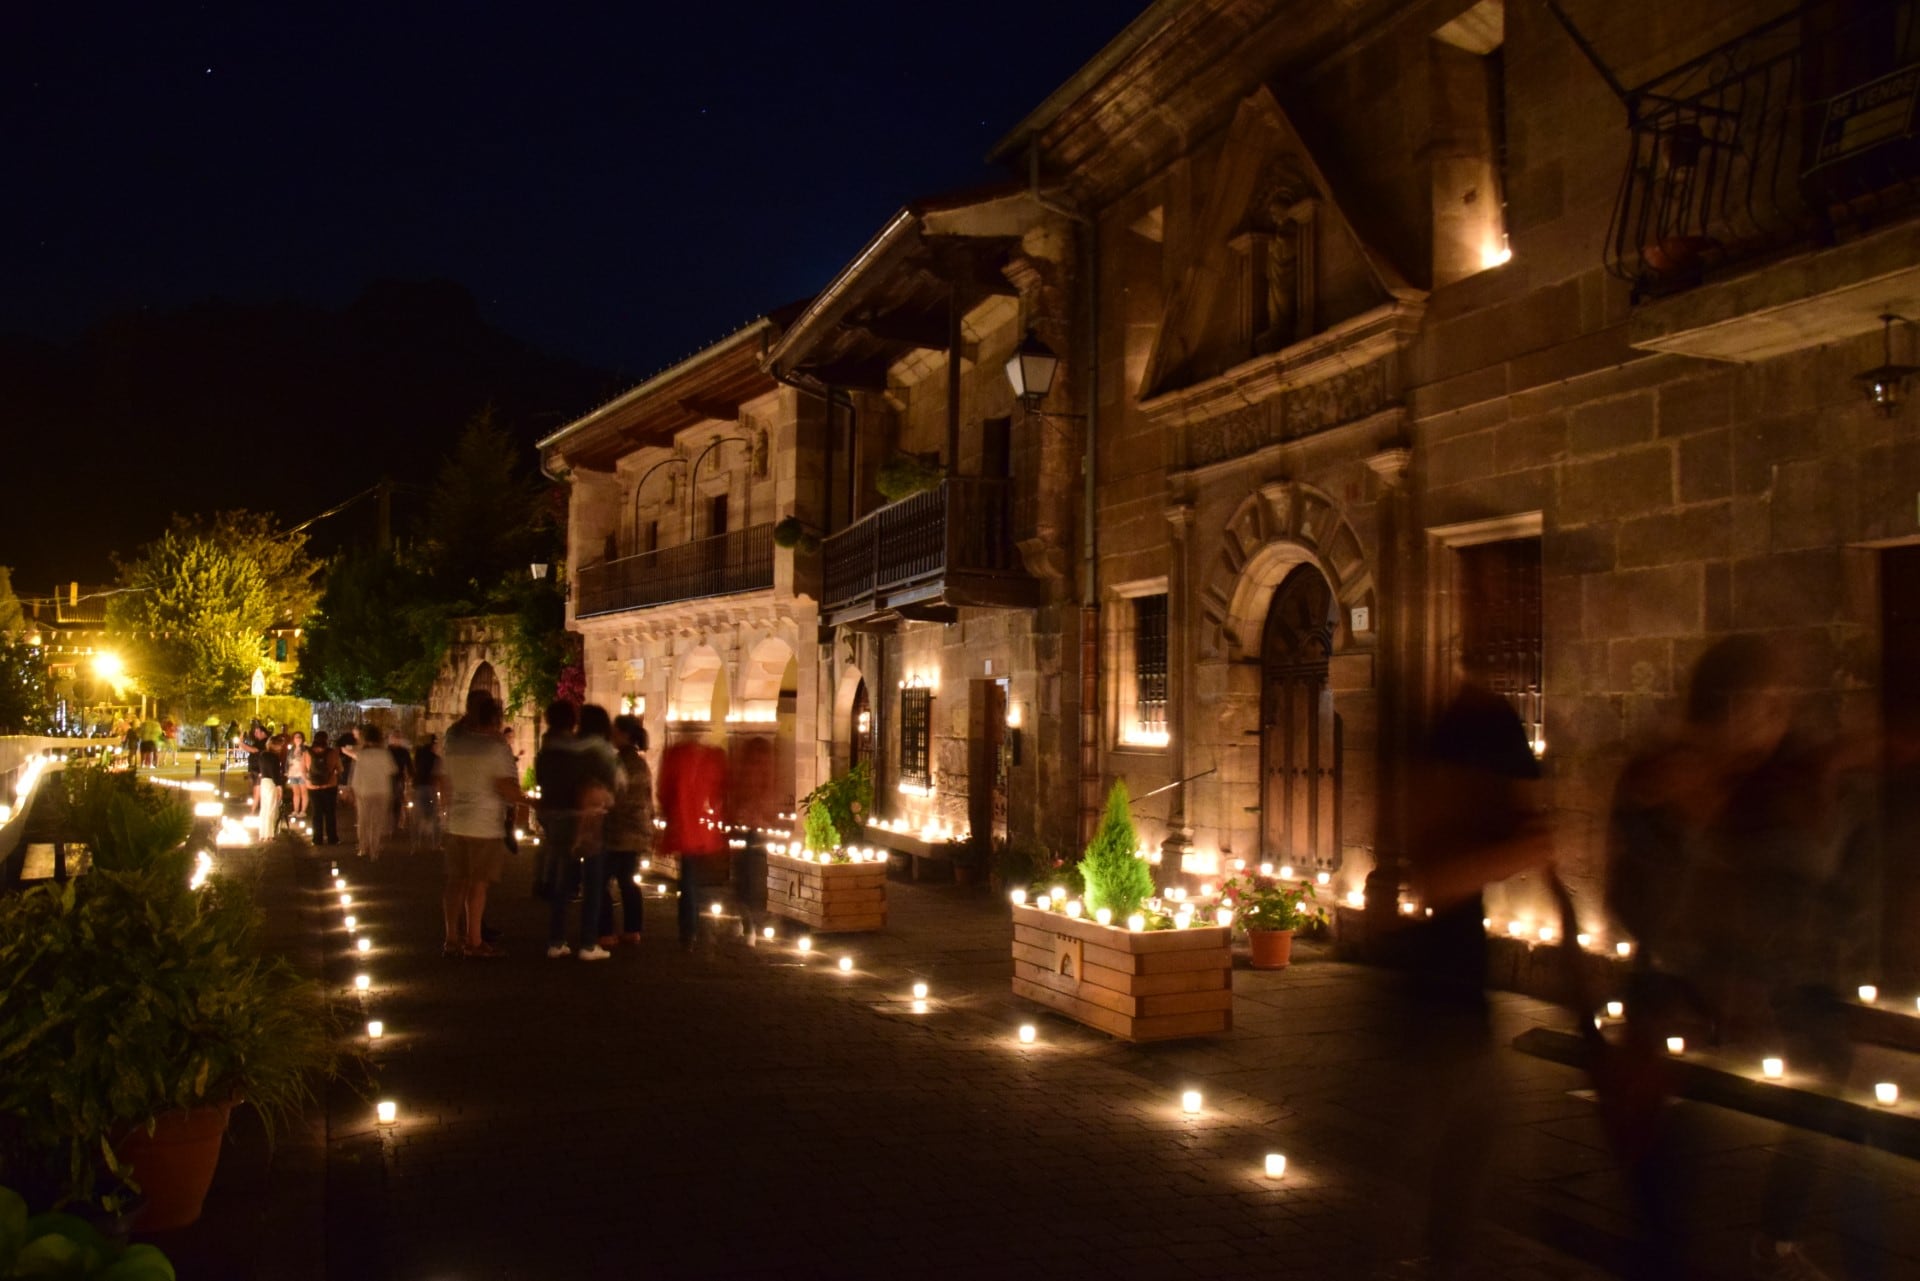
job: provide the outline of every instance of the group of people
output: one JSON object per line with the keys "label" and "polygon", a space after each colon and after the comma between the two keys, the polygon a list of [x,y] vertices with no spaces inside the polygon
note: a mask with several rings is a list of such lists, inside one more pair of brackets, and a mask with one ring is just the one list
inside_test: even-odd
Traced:
{"label": "group of people", "polygon": [[[278,732],[257,720],[237,742],[249,775],[251,806],[263,841],[273,838],[285,820],[310,821],[313,843],[324,846],[339,845],[338,810],[342,790],[350,792],[355,809],[356,854],[367,859],[378,859],[388,841],[412,813],[410,832],[416,849],[439,847],[437,785],[440,768],[437,735],[412,748],[396,735],[390,739],[378,726],[366,725],[333,741],[327,731],[316,731],[310,744],[303,730]],[[402,786],[401,779],[413,784],[424,779],[425,786]]]}
{"label": "group of people", "polygon": [[[1574,942],[1581,925],[1552,865],[1553,842],[1533,790],[1540,772],[1518,717],[1471,672],[1427,745],[1409,845],[1415,891],[1432,913],[1397,937],[1408,976],[1405,1061],[1417,1064],[1428,1093],[1429,1150],[1437,1153],[1430,1212],[1431,1275],[1471,1275],[1474,1195],[1495,1110],[1491,1023],[1484,992],[1487,957],[1482,888],[1527,871],[1549,884],[1560,907],[1568,968],[1565,986],[1590,1046],[1603,1123],[1633,1191],[1644,1231],[1635,1277],[1689,1276],[1687,1159],[1672,1109],[1667,1037],[1695,1045],[1782,1049],[1796,1071],[1836,1089],[1846,1083],[1852,1057],[1844,992],[1873,970],[1876,947],[1873,772],[1912,748],[1810,733],[1792,692],[1791,657],[1754,636],[1734,636],[1707,649],[1693,671],[1681,723],[1628,761],[1609,813],[1605,905],[1633,942],[1624,1036],[1610,1041],[1588,1025],[1596,999]],[[1817,1165],[1788,1145],[1775,1152],[1759,1208],[1763,1232],[1751,1249],[1754,1275],[1814,1281],[1824,1276],[1798,1245]]]}

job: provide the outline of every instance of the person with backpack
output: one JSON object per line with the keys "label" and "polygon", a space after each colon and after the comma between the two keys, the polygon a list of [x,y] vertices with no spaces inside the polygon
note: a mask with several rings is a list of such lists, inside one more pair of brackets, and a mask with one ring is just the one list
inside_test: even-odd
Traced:
{"label": "person with backpack", "polygon": [[327,731],[317,731],[307,754],[307,795],[313,821],[312,827],[313,843],[317,846],[339,844],[337,821],[337,808],[340,777],[340,759],[337,749],[332,746]]}

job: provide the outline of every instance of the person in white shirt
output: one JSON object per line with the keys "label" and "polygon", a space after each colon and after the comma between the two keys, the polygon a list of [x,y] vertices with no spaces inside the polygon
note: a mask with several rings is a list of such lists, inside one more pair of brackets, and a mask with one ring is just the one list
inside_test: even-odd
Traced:
{"label": "person in white shirt", "polygon": [[502,733],[503,710],[488,692],[474,691],[468,695],[466,716],[449,729],[443,744],[439,776],[442,795],[446,881],[443,893],[444,955],[493,959],[505,953],[482,938],[482,920],[490,885],[501,879],[509,849],[501,833],[513,806],[523,799],[513,755]]}

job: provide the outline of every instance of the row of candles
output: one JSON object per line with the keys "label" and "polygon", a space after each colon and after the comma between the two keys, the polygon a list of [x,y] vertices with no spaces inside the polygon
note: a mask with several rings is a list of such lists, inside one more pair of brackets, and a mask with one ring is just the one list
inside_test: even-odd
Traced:
{"label": "row of candles", "polygon": [[[337,864],[332,864],[330,870],[339,908],[342,912],[345,931],[353,943],[353,952],[360,957],[369,956],[373,949],[371,938],[360,931],[360,922],[353,912],[354,898]],[[391,1098],[376,1101],[376,1117],[379,1125],[390,1126],[398,1121],[398,1103]],[[353,989],[363,1004],[363,1009],[371,994],[372,978],[371,973],[363,969],[354,974]],[[384,1021],[378,1018],[368,1018],[365,1024],[365,1033],[370,1044],[384,1039],[386,1032]]]}
{"label": "row of candles", "polygon": [[[1760,1060],[1761,1078],[1770,1081],[1783,1081],[1786,1073],[1786,1062],[1782,1056],[1768,1055]],[[1876,1102],[1882,1106],[1894,1107],[1900,1100],[1900,1090],[1897,1082],[1878,1082],[1872,1087]],[[1623,1000],[1611,1000],[1606,1003],[1604,1016],[1595,1016],[1595,1027],[1603,1026],[1607,1021],[1617,1022],[1625,1018],[1626,1010]],[[1665,1038],[1665,1048],[1670,1056],[1683,1057],[1688,1051],[1684,1035],[1670,1035]],[[1877,998],[1877,989],[1872,985],[1860,985],[1859,998],[1865,1003],[1872,1004]]]}

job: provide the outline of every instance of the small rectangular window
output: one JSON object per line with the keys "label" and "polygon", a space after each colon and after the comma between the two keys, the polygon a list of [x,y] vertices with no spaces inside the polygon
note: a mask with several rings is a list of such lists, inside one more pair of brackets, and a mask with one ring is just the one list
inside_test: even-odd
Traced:
{"label": "small rectangular window", "polygon": [[1490,690],[1508,700],[1523,723],[1537,755],[1544,748],[1543,672],[1542,549],[1539,537],[1526,537],[1463,546],[1457,549],[1458,590],[1460,597],[1460,642],[1462,666]]}
{"label": "small rectangular window", "polygon": [[1168,663],[1168,599],[1165,593],[1134,598],[1135,738],[1143,742],[1163,741],[1167,733]]}
{"label": "small rectangular window", "polygon": [[275,644],[275,661],[279,663],[287,662],[289,649],[287,637],[276,637]]}
{"label": "small rectangular window", "polygon": [[900,779],[903,786],[924,791],[932,787],[930,766],[931,714],[932,690],[922,687],[909,687],[901,690],[900,765]]}

